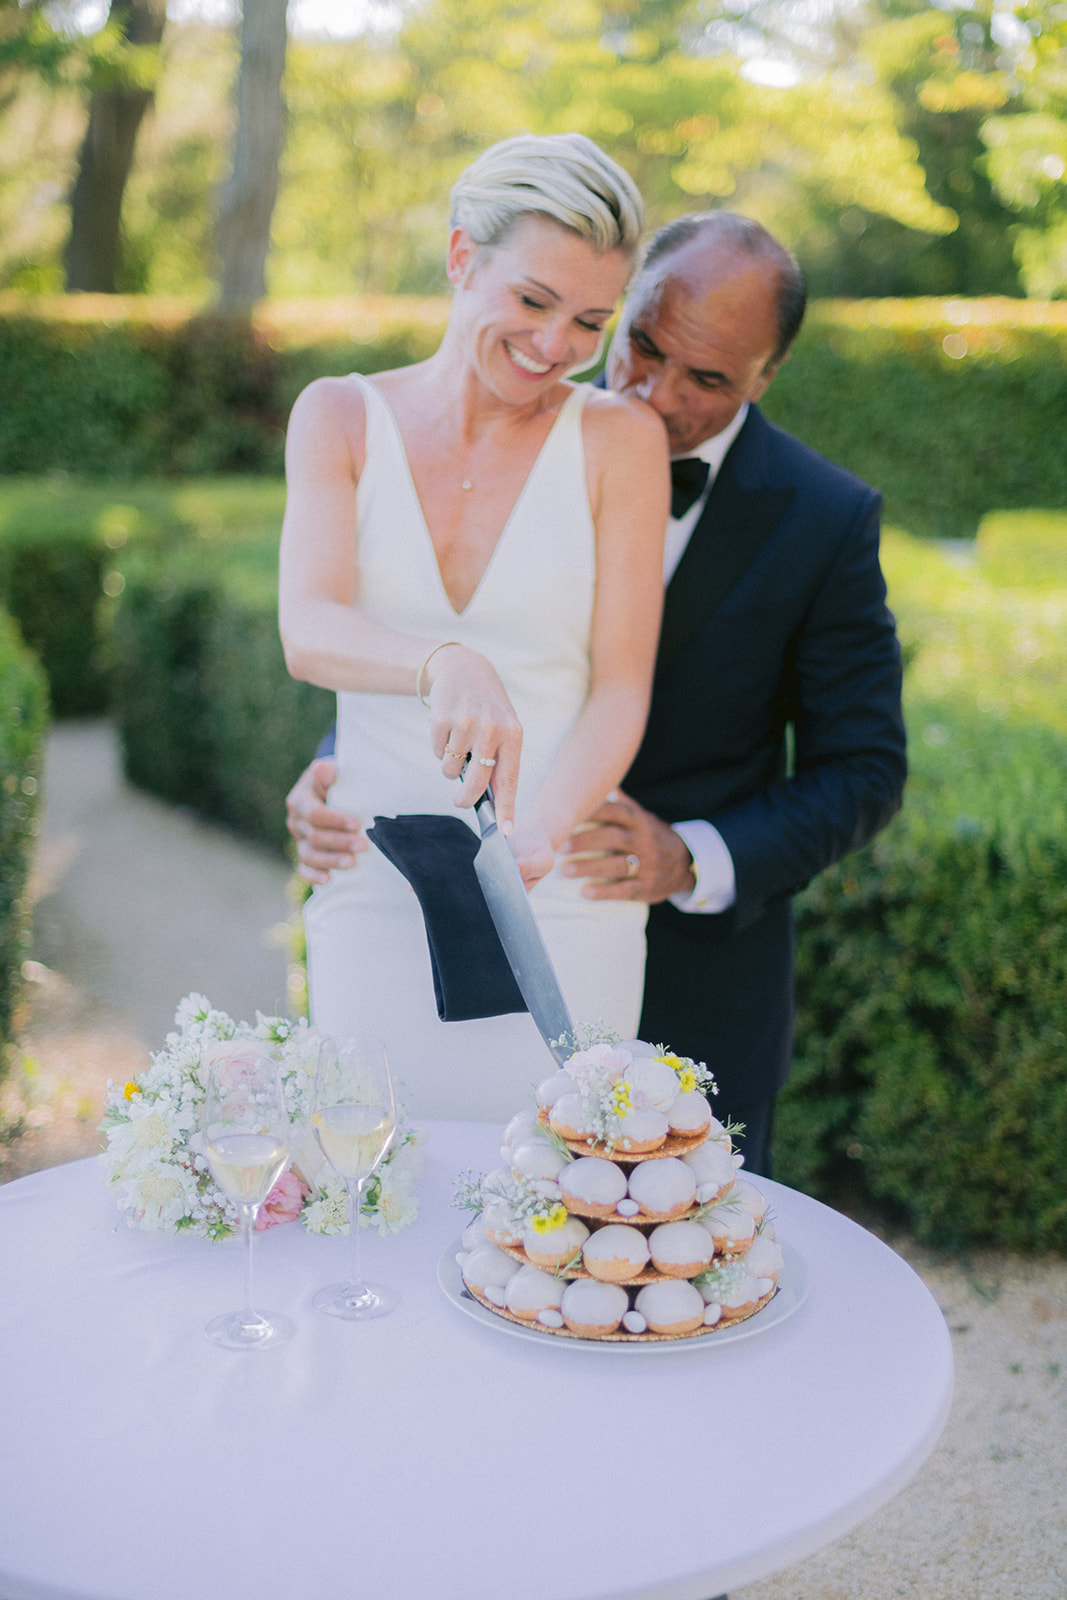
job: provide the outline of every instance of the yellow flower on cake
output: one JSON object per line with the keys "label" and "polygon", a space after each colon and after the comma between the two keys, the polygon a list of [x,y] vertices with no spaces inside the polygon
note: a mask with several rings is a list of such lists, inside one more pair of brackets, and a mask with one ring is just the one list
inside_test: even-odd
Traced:
{"label": "yellow flower on cake", "polygon": [[535,1233],[542,1236],[555,1231],[564,1226],[568,1219],[568,1213],[562,1203],[556,1203],[548,1213],[535,1213],[531,1219],[531,1225]]}

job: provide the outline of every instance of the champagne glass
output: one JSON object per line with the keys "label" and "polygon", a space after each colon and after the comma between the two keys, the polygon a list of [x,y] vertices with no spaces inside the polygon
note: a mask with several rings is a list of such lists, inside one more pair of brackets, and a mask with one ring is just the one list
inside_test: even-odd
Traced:
{"label": "champagne glass", "polygon": [[386,1152],[397,1127],[394,1092],[384,1047],[378,1039],[363,1036],[344,1041],[325,1040],[319,1053],[313,1097],[312,1127],[324,1155],[345,1183],[349,1198],[350,1279],[318,1290],[312,1302],[317,1309],[346,1320],[360,1320],[383,1315],[395,1308],[396,1297],[387,1287],[363,1281],[360,1263],[360,1213],[364,1188]]}
{"label": "champagne glass", "polygon": [[276,1346],[291,1337],[295,1327],[289,1318],[272,1312],[268,1318],[253,1308],[252,1243],[257,1212],[286,1167],[289,1156],[290,1126],[277,1062],[266,1050],[242,1046],[217,1049],[209,1070],[202,1116],[202,1130],[206,1155],[214,1180],[238,1209],[245,1248],[245,1304],[242,1311],[227,1313],[208,1322],[205,1332],[216,1343],[231,1349],[258,1349]]}

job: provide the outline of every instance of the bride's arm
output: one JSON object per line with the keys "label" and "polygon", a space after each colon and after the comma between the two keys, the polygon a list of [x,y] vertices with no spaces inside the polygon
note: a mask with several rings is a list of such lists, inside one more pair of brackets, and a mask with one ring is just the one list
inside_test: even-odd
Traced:
{"label": "bride's arm", "polygon": [[[356,492],[364,461],[365,405],[357,385],[344,379],[322,379],[305,388],[293,407],[286,443],[287,499],[280,553],[279,622],[287,666],[292,676],[331,689],[402,695],[420,694],[430,702],[427,737],[447,776],[458,777],[467,750],[496,759],[495,770],[472,762],[457,799],[468,806],[483,792],[492,770],[501,823],[512,820],[522,731],[491,662],[474,650],[442,640],[407,634],[378,624],[355,608],[356,550]],[[446,744],[460,755],[446,754]]]}
{"label": "bride's arm", "polygon": [[583,419],[596,538],[596,591],[592,627],[590,693],[541,790],[519,816],[512,843],[528,887],[550,869],[551,856],[577,824],[593,813],[626,773],[639,746],[647,716],[663,600],[663,546],[670,499],[668,452],[662,421],[642,402],[594,393],[588,401]]}

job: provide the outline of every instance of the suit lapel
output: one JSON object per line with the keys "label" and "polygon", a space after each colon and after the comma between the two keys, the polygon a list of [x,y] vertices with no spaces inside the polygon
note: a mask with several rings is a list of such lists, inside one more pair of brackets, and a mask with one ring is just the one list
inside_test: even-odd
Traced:
{"label": "suit lapel", "polygon": [[703,628],[748,567],[788,507],[795,492],[793,487],[744,490],[738,482],[734,457],[747,425],[724,461],[694,532],[666,591],[660,646],[656,666],[657,677],[666,672]]}

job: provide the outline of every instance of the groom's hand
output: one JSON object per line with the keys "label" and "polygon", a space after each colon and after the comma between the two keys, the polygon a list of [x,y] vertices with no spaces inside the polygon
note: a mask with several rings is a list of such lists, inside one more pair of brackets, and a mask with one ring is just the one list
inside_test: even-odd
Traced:
{"label": "groom's hand", "polygon": [[352,868],[356,863],[356,856],[368,850],[370,846],[357,817],[330,807],[327,803],[329,789],[336,779],[336,763],[329,759],[316,759],[300,776],[287,797],[287,828],[296,843],[300,875],[313,885],[328,882],[330,871]]}
{"label": "groom's hand", "polygon": [[570,836],[563,846],[561,871],[564,876],[587,879],[581,892],[588,899],[638,900],[652,904],[665,900],[675,893],[691,893],[695,885],[690,852],[682,839],[670,826],[621,792],[616,800],[605,802],[579,830]]}

